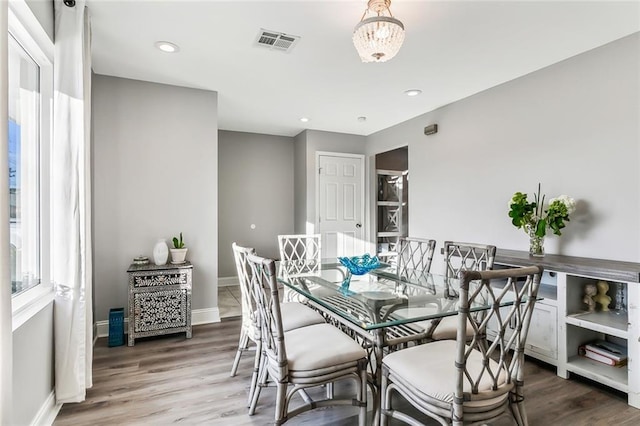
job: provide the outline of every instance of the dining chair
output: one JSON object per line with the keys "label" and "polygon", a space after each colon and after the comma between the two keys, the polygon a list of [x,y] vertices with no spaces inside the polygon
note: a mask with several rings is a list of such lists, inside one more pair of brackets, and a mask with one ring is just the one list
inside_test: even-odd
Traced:
{"label": "dining chair", "polygon": [[293,234],[291,235],[278,235],[278,241],[281,261],[286,262],[289,274],[318,272],[320,270],[321,256],[321,238],[320,234]]}
{"label": "dining chair", "polygon": [[432,239],[426,239],[411,237],[400,237],[398,244],[398,258],[397,262],[398,274],[400,278],[409,279],[418,277],[416,275],[427,273],[430,271],[436,245],[436,241]]}
{"label": "dining chair", "polygon": [[[251,287],[251,270],[247,261],[248,255],[255,255],[255,249],[240,246],[233,242],[232,246],[241,292],[242,323],[238,347],[230,374],[231,378],[236,375],[241,356],[248,349],[250,340],[256,345],[254,367],[249,394],[249,403],[257,385],[262,352],[258,321],[258,310]],[[283,326],[286,331],[303,327],[314,324],[320,324],[325,322],[324,317],[316,311],[306,306],[296,302],[283,303],[281,308],[283,319]]]}
{"label": "dining chair", "polygon": [[[527,425],[523,391],[524,348],[543,269],[540,265],[492,271],[462,271],[459,299],[456,340],[443,340],[415,346],[388,354],[382,359],[381,408],[381,425],[387,425],[390,417],[414,425],[423,425],[418,419],[392,406],[392,393],[397,393],[419,411],[444,425],[481,424],[489,423],[502,416],[510,416],[519,425]],[[489,322],[498,330],[494,340],[488,344],[484,339]],[[472,319],[474,306],[477,310],[482,305],[487,313],[479,324]],[[469,325],[472,329],[472,340],[467,339]],[[500,307],[512,298],[514,304]]]}
{"label": "dining chair", "polygon": [[[457,278],[461,271],[476,271],[489,270],[493,269],[496,251],[496,246],[490,245],[449,241],[445,241],[444,246],[445,276],[449,278]],[[457,322],[455,317],[447,317],[439,319],[432,320],[425,324],[426,334],[427,341],[436,340],[452,340],[456,338],[457,326]],[[457,289],[451,288],[447,290],[452,298],[457,296]],[[479,312],[476,316],[481,316],[483,312]],[[482,318],[474,318],[478,321]]]}
{"label": "dining chair", "polygon": [[[319,274],[321,263],[321,234],[289,234],[287,235],[278,235],[278,242],[281,262],[280,267],[284,268],[283,272],[290,276],[305,274]],[[304,297],[285,287],[284,292],[284,300],[289,301],[295,301],[307,304],[308,300]]]}
{"label": "dining chair", "polygon": [[[358,407],[358,424],[362,426],[366,425],[367,387],[367,355],[365,350],[349,337],[336,328],[328,324],[317,324],[285,332],[277,287],[275,261],[251,254],[247,257],[252,272],[251,278],[254,297],[258,306],[260,319],[259,324],[264,355],[262,356],[259,383],[250,406],[249,415],[254,414],[261,389],[267,386],[269,379],[276,385],[275,424],[280,425],[296,415],[320,407],[338,405],[352,405]],[[289,407],[292,397],[299,392],[303,393],[307,388],[328,384],[343,379],[352,379],[355,383],[355,397],[309,401],[305,400],[303,404],[293,409]]]}
{"label": "dining chair", "polygon": [[[397,249],[397,274],[401,279],[420,282],[423,275],[429,273],[435,251],[436,241],[432,239],[427,239],[412,237],[402,237],[398,240]],[[424,340],[425,336],[425,330],[419,326],[410,324],[406,325],[392,326],[387,328],[385,341],[388,347],[393,350],[404,347],[411,342]],[[401,308],[388,315],[403,316],[403,309]],[[403,291],[411,291],[411,286],[407,285],[407,288]]]}

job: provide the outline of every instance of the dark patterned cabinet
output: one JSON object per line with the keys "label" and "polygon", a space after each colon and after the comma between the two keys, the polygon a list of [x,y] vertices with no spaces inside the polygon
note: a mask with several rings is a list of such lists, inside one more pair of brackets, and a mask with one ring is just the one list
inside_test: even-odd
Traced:
{"label": "dark patterned cabinet", "polygon": [[129,304],[128,345],[133,346],[136,338],[161,335],[182,332],[186,332],[186,338],[192,338],[191,313],[192,273],[193,267],[189,261],[178,265],[170,264],[158,266],[153,264],[141,265],[132,264],[127,271],[129,275]]}

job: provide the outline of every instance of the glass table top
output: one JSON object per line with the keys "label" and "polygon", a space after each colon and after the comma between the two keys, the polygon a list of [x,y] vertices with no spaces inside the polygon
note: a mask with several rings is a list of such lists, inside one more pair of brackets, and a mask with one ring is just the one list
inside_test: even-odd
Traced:
{"label": "glass table top", "polygon": [[[314,302],[329,311],[344,318],[366,330],[381,328],[455,315],[457,315],[459,279],[446,277],[438,274],[408,271],[407,276],[399,277],[394,266],[384,264],[364,275],[352,275],[336,260],[325,260],[319,263],[303,261],[279,262],[278,279],[286,288],[294,291]],[[489,303],[479,303],[471,307],[471,311],[489,309]],[[505,299],[500,303],[508,306],[509,300]]]}

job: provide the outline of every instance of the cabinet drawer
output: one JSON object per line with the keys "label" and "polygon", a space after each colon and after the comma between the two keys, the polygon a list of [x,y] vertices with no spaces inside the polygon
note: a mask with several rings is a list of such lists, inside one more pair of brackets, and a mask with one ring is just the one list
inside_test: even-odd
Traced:
{"label": "cabinet drawer", "polygon": [[151,274],[132,274],[131,279],[131,284],[134,289],[145,289],[173,285],[185,285],[190,282],[189,277],[191,270],[180,270],[178,271],[172,270],[166,271],[158,271]]}
{"label": "cabinet drawer", "polygon": [[188,289],[177,289],[173,290],[164,290],[145,293],[133,293],[134,332],[138,333],[184,327],[188,325],[187,318],[190,308],[188,305]]}

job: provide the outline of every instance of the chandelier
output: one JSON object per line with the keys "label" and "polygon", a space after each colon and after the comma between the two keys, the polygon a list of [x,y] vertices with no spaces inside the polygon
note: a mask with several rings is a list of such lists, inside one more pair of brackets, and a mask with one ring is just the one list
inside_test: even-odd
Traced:
{"label": "chandelier", "polygon": [[401,21],[393,17],[389,8],[392,0],[369,0],[367,7],[360,21],[354,29],[353,36],[353,42],[362,62],[384,62],[393,58],[398,52],[404,40],[405,35],[404,26]]}

